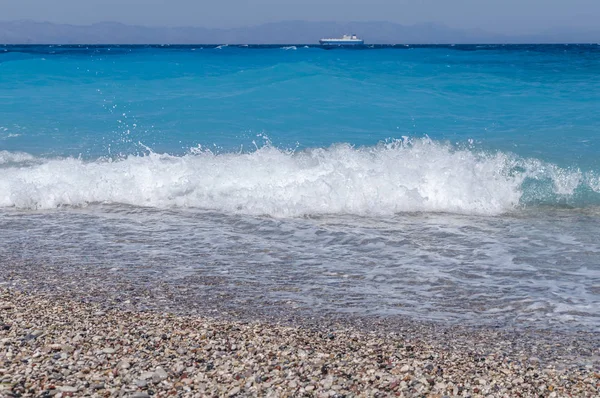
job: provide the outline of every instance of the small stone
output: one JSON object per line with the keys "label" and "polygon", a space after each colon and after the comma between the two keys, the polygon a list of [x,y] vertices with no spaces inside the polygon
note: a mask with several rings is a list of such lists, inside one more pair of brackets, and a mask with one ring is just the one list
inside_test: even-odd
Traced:
{"label": "small stone", "polygon": [[228,395],[229,397],[233,397],[240,393],[240,389],[239,387],[235,387],[229,391]]}
{"label": "small stone", "polygon": [[152,377],[152,379],[154,383],[158,383],[168,378],[168,375],[165,370],[160,367],[158,367],[154,373]]}
{"label": "small stone", "polygon": [[150,395],[148,393],[142,392],[138,392],[131,395],[130,394],[130,398],[150,398]]}
{"label": "small stone", "polygon": [[130,364],[128,361],[121,361],[117,364],[117,368],[120,369],[129,369],[131,365]]}
{"label": "small stone", "polygon": [[148,383],[146,380],[142,379],[141,380],[137,380],[135,384],[140,388],[144,388],[147,387]]}
{"label": "small stone", "polygon": [[140,375],[140,379],[145,380],[153,379],[152,378],[155,372],[145,372]]}
{"label": "small stone", "polygon": [[62,386],[58,388],[59,391],[64,392],[71,393],[76,392],[79,390],[75,387],[69,386]]}
{"label": "small stone", "polygon": [[102,352],[106,354],[113,354],[117,351],[115,349],[108,347],[102,349]]}

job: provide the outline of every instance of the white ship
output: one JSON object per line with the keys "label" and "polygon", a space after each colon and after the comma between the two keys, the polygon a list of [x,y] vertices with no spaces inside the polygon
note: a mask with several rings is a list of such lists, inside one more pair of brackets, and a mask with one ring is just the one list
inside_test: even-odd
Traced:
{"label": "white ship", "polygon": [[324,38],[319,40],[319,43],[322,45],[343,46],[350,45],[364,45],[364,40],[358,38],[354,33],[353,35],[345,35],[341,38]]}

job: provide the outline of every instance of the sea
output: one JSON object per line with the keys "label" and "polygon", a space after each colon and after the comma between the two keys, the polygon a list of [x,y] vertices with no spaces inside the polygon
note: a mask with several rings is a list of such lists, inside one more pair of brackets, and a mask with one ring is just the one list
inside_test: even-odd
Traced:
{"label": "sea", "polygon": [[14,285],[7,269],[33,279],[42,268],[47,274],[38,282],[52,290],[120,280],[149,289],[170,284],[193,294],[181,307],[203,306],[202,301],[214,299],[224,308],[250,311],[260,308],[344,317],[404,317],[411,320],[498,328],[600,332],[600,44],[581,45],[540,45],[372,46],[326,49],[315,46],[0,46],[0,282]]}

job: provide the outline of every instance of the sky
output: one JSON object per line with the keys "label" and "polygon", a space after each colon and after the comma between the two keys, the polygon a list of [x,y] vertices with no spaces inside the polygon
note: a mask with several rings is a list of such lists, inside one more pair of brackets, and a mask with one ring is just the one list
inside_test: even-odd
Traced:
{"label": "sky", "polygon": [[108,21],[147,26],[189,26],[219,28],[238,27],[287,20],[332,21],[389,21],[408,25],[433,22],[442,23],[450,27],[469,29],[479,28],[492,32],[508,34],[536,33],[555,28],[597,29],[600,18],[600,0],[209,0],[0,0],[0,20],[31,20],[82,25]]}

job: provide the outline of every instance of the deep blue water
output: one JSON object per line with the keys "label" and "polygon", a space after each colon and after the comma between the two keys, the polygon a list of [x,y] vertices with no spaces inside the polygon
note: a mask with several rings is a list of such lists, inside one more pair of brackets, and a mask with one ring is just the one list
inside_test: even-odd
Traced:
{"label": "deep blue water", "polygon": [[[499,324],[560,322],[576,327],[597,328],[600,323],[600,238],[600,171],[600,45],[444,46],[380,46],[327,50],[313,46],[197,46],[0,46],[0,230],[0,255],[15,256],[14,244],[35,236],[26,246],[25,256],[43,260],[60,256],[68,266],[83,261],[81,249],[121,231],[142,236],[146,246],[113,247],[116,256],[103,257],[111,239],[95,252],[109,264],[147,262],[156,254],[173,259],[172,272],[180,277],[195,272],[227,272],[234,282],[251,268],[266,290],[282,281],[275,277],[284,265],[295,272],[302,292],[291,298],[313,308],[403,314],[465,321],[482,315]],[[54,245],[47,233],[58,225],[68,227]],[[266,255],[264,249],[293,253],[292,260]],[[156,214],[170,228],[153,230]],[[328,304],[328,295],[342,298],[339,306]],[[97,223],[108,225],[104,233],[96,231]],[[410,282],[398,275],[412,275]]]}

